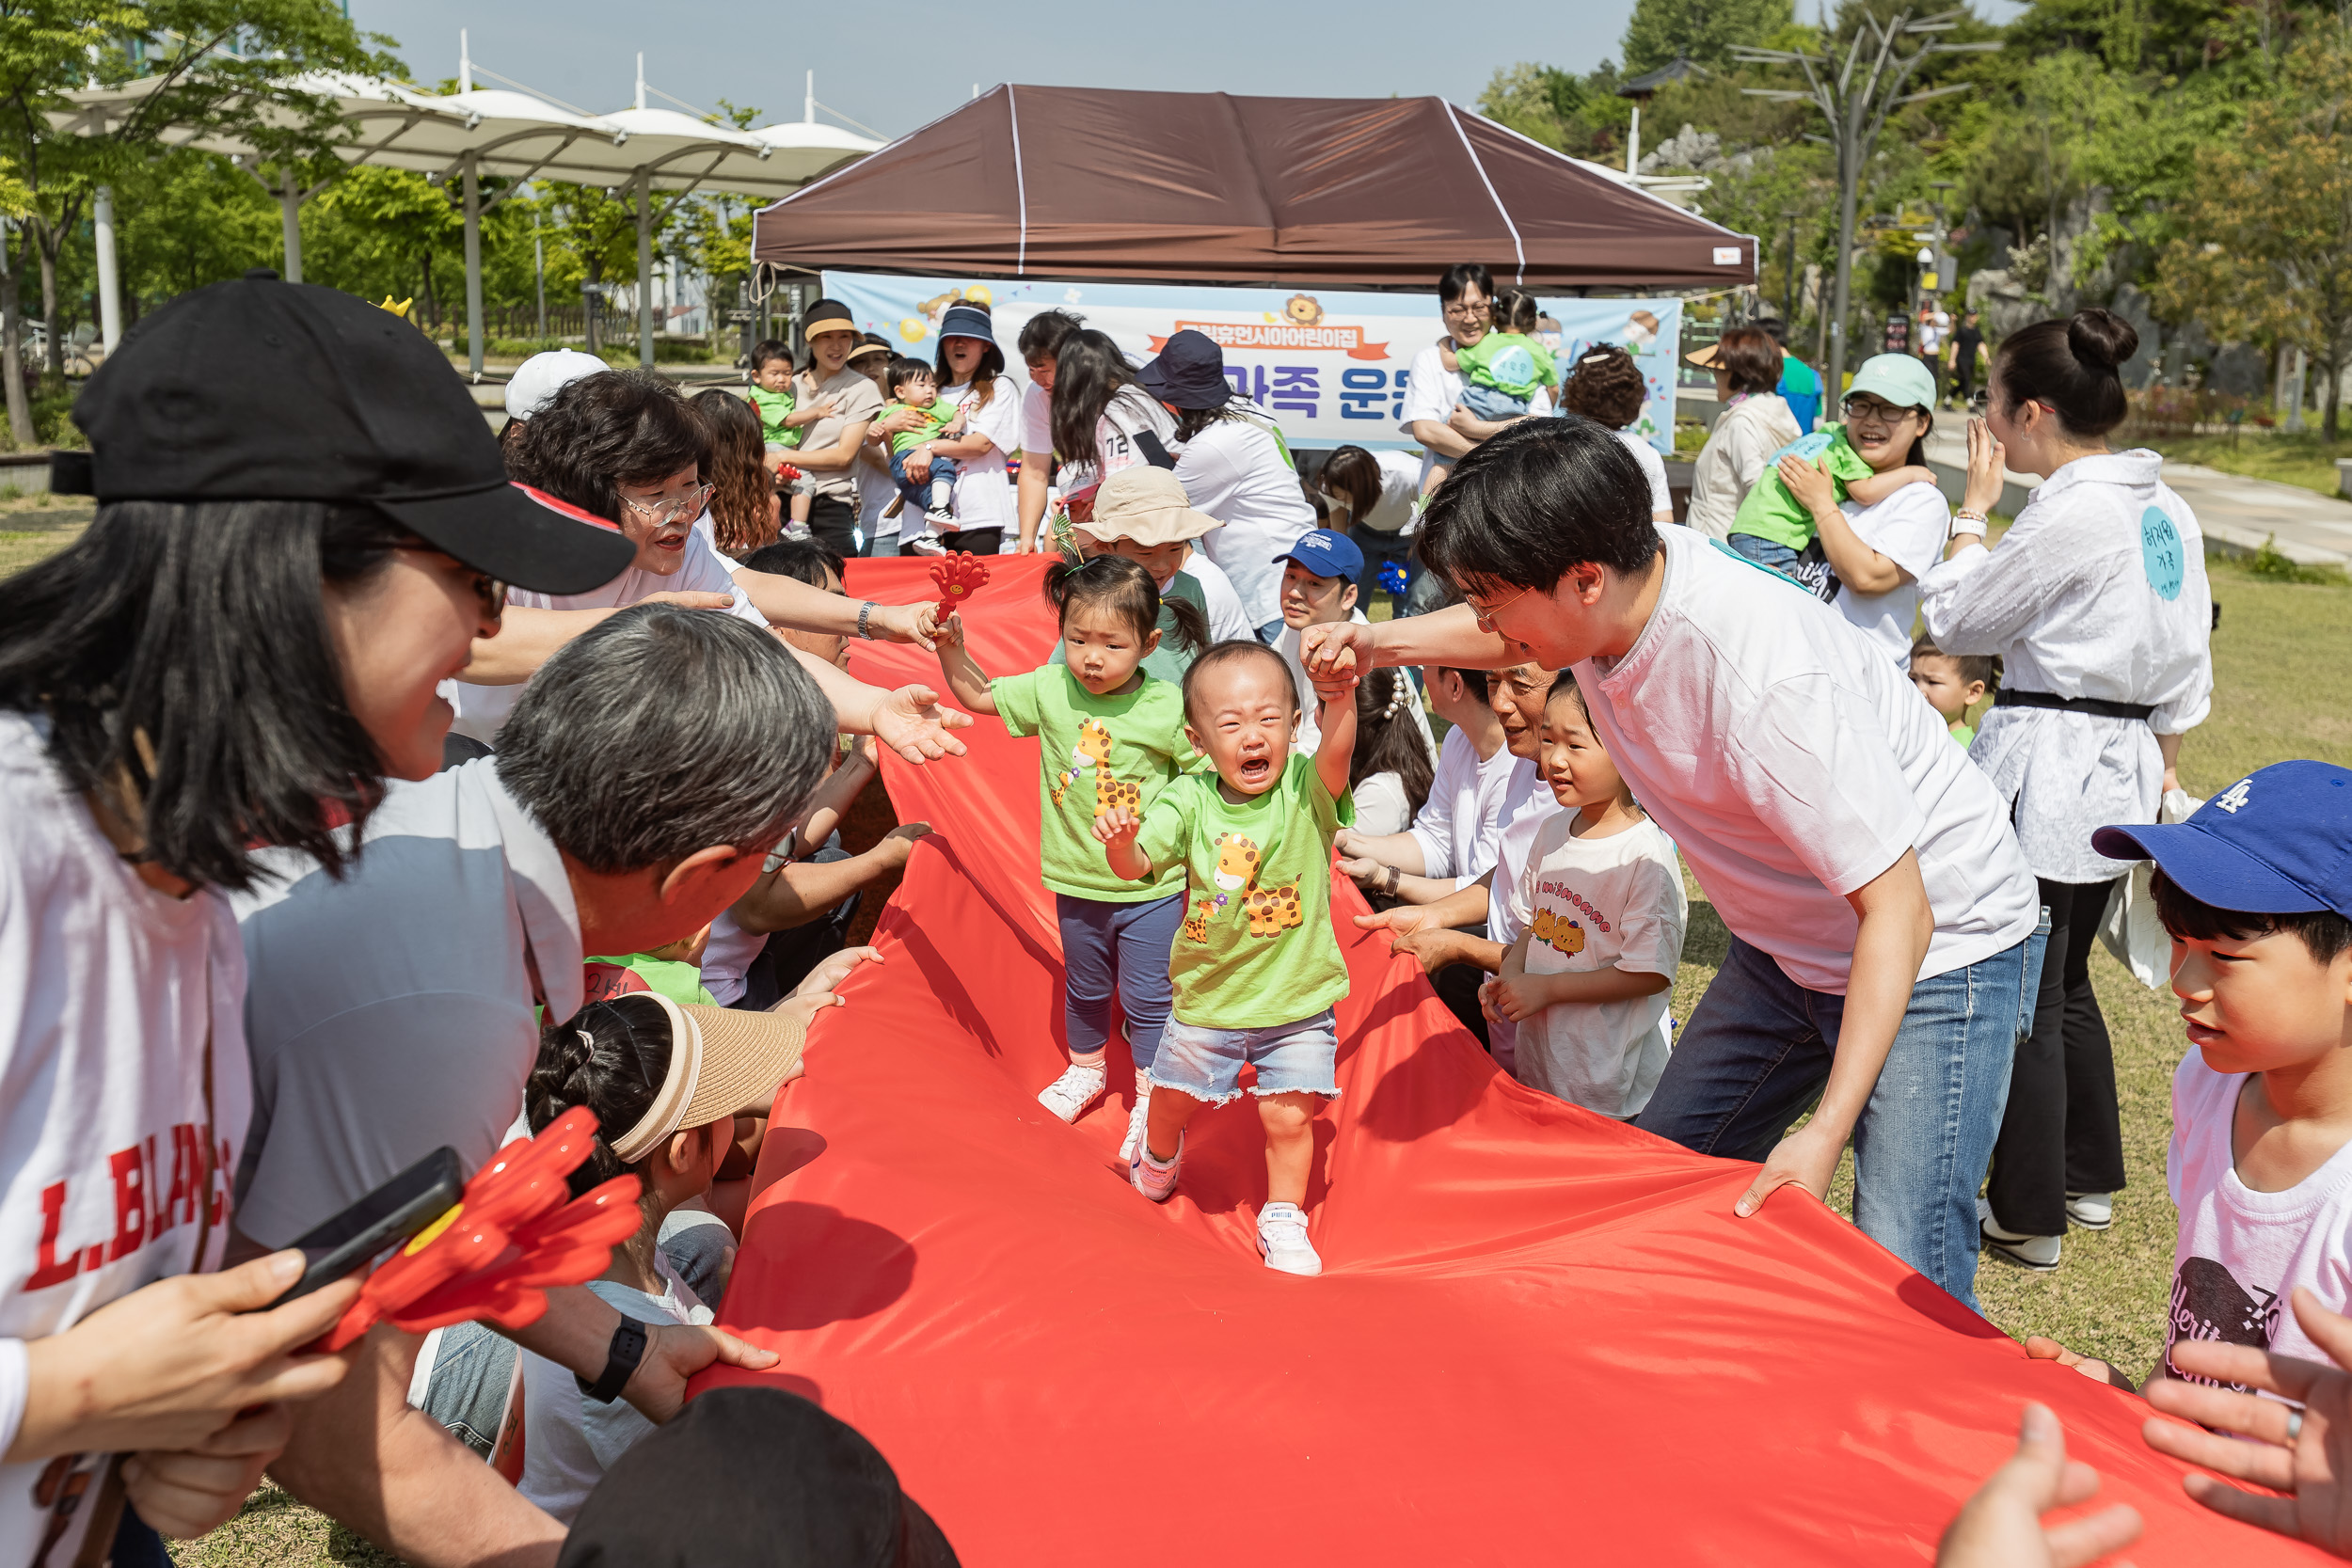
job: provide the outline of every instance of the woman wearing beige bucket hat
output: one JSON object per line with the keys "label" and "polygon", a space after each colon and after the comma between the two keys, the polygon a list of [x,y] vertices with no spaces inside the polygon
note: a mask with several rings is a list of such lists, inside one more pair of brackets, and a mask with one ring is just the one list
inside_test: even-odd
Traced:
{"label": "woman wearing beige bucket hat", "polygon": [[[1182,598],[1200,609],[1209,623],[1211,641],[1254,638],[1255,631],[1230,579],[1197,544],[1211,531],[1223,527],[1219,520],[1191,507],[1183,484],[1167,469],[1138,464],[1112,474],[1097,490],[1092,515],[1071,534],[1082,556],[1114,553],[1136,559],[1151,572],[1163,598]],[[1163,638],[1161,646],[1144,662],[1147,673],[1179,682],[1190,657],[1177,651],[1178,639]]]}
{"label": "woman wearing beige bucket hat", "polygon": [[[644,1323],[708,1323],[714,1304],[704,1303],[658,1244],[665,1217],[703,1198],[735,1141],[738,1113],[764,1114],[782,1085],[801,1075],[806,1026],[795,1016],[677,1004],[646,990],[594,1003],[548,1035],[526,1088],[526,1115],[534,1134],[577,1105],[596,1113],[600,1126],[589,1157],[568,1179],[575,1196],[625,1173],[641,1180],[641,1227],[612,1251],[609,1267],[589,1288],[628,1320]],[[523,1351],[524,1471],[519,1488],[524,1497],[567,1526],[609,1464],[655,1427],[626,1401],[599,1402],[560,1363]]]}

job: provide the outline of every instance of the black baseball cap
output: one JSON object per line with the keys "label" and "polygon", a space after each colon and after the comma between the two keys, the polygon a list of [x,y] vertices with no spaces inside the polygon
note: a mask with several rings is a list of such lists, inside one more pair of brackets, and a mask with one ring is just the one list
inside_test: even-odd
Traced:
{"label": "black baseball cap", "polygon": [[1198,330],[1186,328],[1168,337],[1159,355],[1138,372],[1137,381],[1153,398],[1183,409],[1209,409],[1221,407],[1234,397],[1234,388],[1224,373],[1221,349],[1215,341]]}
{"label": "black baseball cap", "polygon": [[715,1388],[690,1401],[682,1414],[641,1439],[614,1462],[580,1509],[560,1553],[557,1568],[956,1568],[958,1559],[935,1522],[902,1491],[888,1463],[861,1433],[806,1400],[774,1387],[739,1386]]}
{"label": "black baseball cap", "polygon": [[485,419],[439,351],[407,322],[335,288],[286,283],[266,268],[192,292],[141,321],[91,377],[72,409],[92,451],[53,455],[53,489],[112,500],[281,499],[371,505],[471,568],[516,587],[551,594],[584,594],[627,570],[636,549],[612,523],[511,483]]}

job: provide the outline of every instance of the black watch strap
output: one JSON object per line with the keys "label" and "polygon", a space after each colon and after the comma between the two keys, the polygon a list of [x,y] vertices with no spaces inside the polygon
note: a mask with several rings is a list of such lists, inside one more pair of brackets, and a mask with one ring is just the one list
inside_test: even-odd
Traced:
{"label": "black watch strap", "polygon": [[609,1404],[619,1396],[642,1361],[647,1343],[645,1325],[624,1315],[612,1335],[605,1369],[593,1384],[575,1375],[582,1395],[596,1402]]}

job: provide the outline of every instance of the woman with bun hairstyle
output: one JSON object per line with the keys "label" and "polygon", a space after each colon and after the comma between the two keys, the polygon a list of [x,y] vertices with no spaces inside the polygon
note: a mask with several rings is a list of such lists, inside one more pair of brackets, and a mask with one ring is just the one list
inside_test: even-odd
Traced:
{"label": "woman with bun hairstyle", "polygon": [[1673,523],[1671,496],[1662,458],[1655,447],[1629,430],[1639,418],[1649,395],[1646,381],[1631,354],[1614,343],[1597,343],[1587,349],[1574,363],[1561,388],[1561,411],[1589,418],[1612,430],[1641,465],[1650,486],[1653,522]]}
{"label": "woman with bun hairstyle", "polygon": [[[2032,1034],[2016,1057],[2005,1117],[1992,1163],[1984,1236],[1994,1249],[2031,1269],[2056,1268],[2068,1224],[2104,1230],[2124,1175],[2109,1037],[2087,973],[2090,952],[2120,869],[2092,847],[2091,832],[2103,823],[2154,823],[2162,795],[2174,787],[2181,736],[2206,717],[2211,698],[2210,603],[2200,527],[2188,506],[2162,482],[2156,451],[2110,450],[2106,436],[2124,420],[2128,402],[2117,369],[2137,347],[2135,329],[2111,312],[2090,308],[2067,321],[2044,320],[2009,337],[1994,358],[1987,418],[1970,420],[1968,480],[1949,558],[1920,581],[1927,631],[1947,653],[2000,657],[2004,683],[1970,750],[2010,811],[2052,922]],[[1995,548],[1984,546],[1987,514],[2000,497],[2005,467],[2044,479]]]}

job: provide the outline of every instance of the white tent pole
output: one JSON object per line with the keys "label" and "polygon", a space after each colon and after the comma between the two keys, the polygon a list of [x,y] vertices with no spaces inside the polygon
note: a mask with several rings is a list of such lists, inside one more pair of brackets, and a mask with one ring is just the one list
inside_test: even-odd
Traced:
{"label": "white tent pole", "polygon": [[103,342],[109,356],[117,349],[121,336],[119,287],[116,250],[115,219],[111,186],[101,184],[94,191],[93,218],[96,265]]}
{"label": "white tent pole", "polygon": [[655,361],[651,300],[652,234],[650,201],[650,166],[641,166],[636,172],[637,197],[637,216],[638,303],[641,366],[651,367]]}
{"label": "white tent pole", "polygon": [[459,91],[469,93],[473,91],[468,30],[461,28],[461,51],[459,79]]}
{"label": "white tent pole", "polygon": [[1629,177],[1635,175],[1640,155],[1640,131],[1641,99],[1632,99],[1631,121],[1627,149],[1626,172]]}
{"label": "white tent pole", "polygon": [[477,152],[469,150],[462,158],[462,183],[464,213],[464,251],[469,339],[469,372],[477,379],[484,371],[485,349],[481,261],[481,212]]}
{"label": "white tent pole", "polygon": [[285,264],[283,274],[285,281],[295,283],[302,282],[301,241],[299,217],[301,196],[294,170],[281,168],[280,198]]}
{"label": "white tent pole", "polygon": [[804,99],[804,123],[815,123],[816,102],[814,96],[814,72],[812,68],[806,71],[806,89]]}
{"label": "white tent pole", "polygon": [[643,52],[639,52],[636,56],[636,76],[634,107],[641,112],[645,108],[645,87]]}

